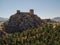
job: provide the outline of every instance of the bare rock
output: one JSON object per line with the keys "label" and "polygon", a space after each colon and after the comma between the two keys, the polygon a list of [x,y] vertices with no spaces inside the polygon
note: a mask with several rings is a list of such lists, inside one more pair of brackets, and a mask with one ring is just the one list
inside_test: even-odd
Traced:
{"label": "bare rock", "polygon": [[40,18],[36,15],[35,15],[33,10],[30,10],[30,12],[19,12],[19,11],[18,9],[17,13],[11,16],[10,17],[9,21],[5,23],[4,22],[5,31],[9,33],[16,32],[20,32],[27,29],[34,28],[40,26],[42,22]]}

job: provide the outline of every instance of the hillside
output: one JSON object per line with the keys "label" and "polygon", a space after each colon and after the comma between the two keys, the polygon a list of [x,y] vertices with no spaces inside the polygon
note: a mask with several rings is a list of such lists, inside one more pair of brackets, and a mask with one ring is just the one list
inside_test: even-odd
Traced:
{"label": "hillside", "polygon": [[60,17],[56,17],[52,19],[52,20],[60,22]]}
{"label": "hillside", "polygon": [[53,21],[50,19],[42,19],[35,14],[34,15],[34,10],[30,10],[29,12],[21,12],[18,10],[16,11],[18,12],[10,16],[9,20],[4,22],[5,23],[0,23],[0,45],[60,45],[60,23]]}
{"label": "hillside", "polygon": [[41,25],[42,23],[42,19],[41,21],[40,17],[38,17],[35,13],[34,15],[34,10],[32,9],[28,12],[20,12],[20,10],[17,10],[17,12],[11,16],[10,17],[9,21],[5,22],[4,25],[5,28],[4,28],[6,32],[10,33],[15,32],[20,32],[27,29],[34,28],[35,28]]}
{"label": "hillside", "polygon": [[9,34],[8,35],[3,37],[4,38],[0,38],[0,45],[60,45],[60,25],[55,27],[54,29],[52,24],[42,24],[44,25],[40,26],[37,28],[31,29],[33,28],[25,30],[24,31],[20,33],[21,32],[17,32]]}

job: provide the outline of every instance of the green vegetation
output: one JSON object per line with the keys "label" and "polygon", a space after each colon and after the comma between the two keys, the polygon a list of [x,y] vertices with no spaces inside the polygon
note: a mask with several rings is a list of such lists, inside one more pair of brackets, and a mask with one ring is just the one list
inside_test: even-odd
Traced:
{"label": "green vegetation", "polygon": [[54,29],[52,24],[43,24],[43,25],[37,28],[24,30],[24,31],[20,33],[21,32],[17,32],[9,34],[8,35],[3,37],[4,38],[0,38],[0,45],[60,45],[60,25],[55,27]]}

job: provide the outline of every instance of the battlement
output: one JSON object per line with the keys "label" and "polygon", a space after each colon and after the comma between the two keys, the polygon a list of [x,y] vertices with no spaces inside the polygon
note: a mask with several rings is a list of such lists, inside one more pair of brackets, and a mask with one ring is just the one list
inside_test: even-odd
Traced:
{"label": "battlement", "polygon": [[17,14],[28,14],[33,15],[34,14],[34,10],[32,9],[30,9],[29,12],[20,12],[20,10],[17,10]]}
{"label": "battlement", "polygon": [[20,10],[17,10],[17,14],[20,14]]}

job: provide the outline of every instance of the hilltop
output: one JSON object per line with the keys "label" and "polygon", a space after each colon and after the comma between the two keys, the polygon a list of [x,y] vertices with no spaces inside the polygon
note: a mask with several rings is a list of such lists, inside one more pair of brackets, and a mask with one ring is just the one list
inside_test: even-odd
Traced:
{"label": "hilltop", "polygon": [[39,27],[42,23],[42,19],[41,21],[40,17],[38,17],[35,13],[34,15],[34,10],[32,9],[31,8],[29,12],[20,12],[20,10],[17,10],[17,13],[14,14],[10,16],[10,17],[9,21],[8,21],[4,23],[4,27],[5,31],[9,33],[16,32],[20,32],[27,29]]}

